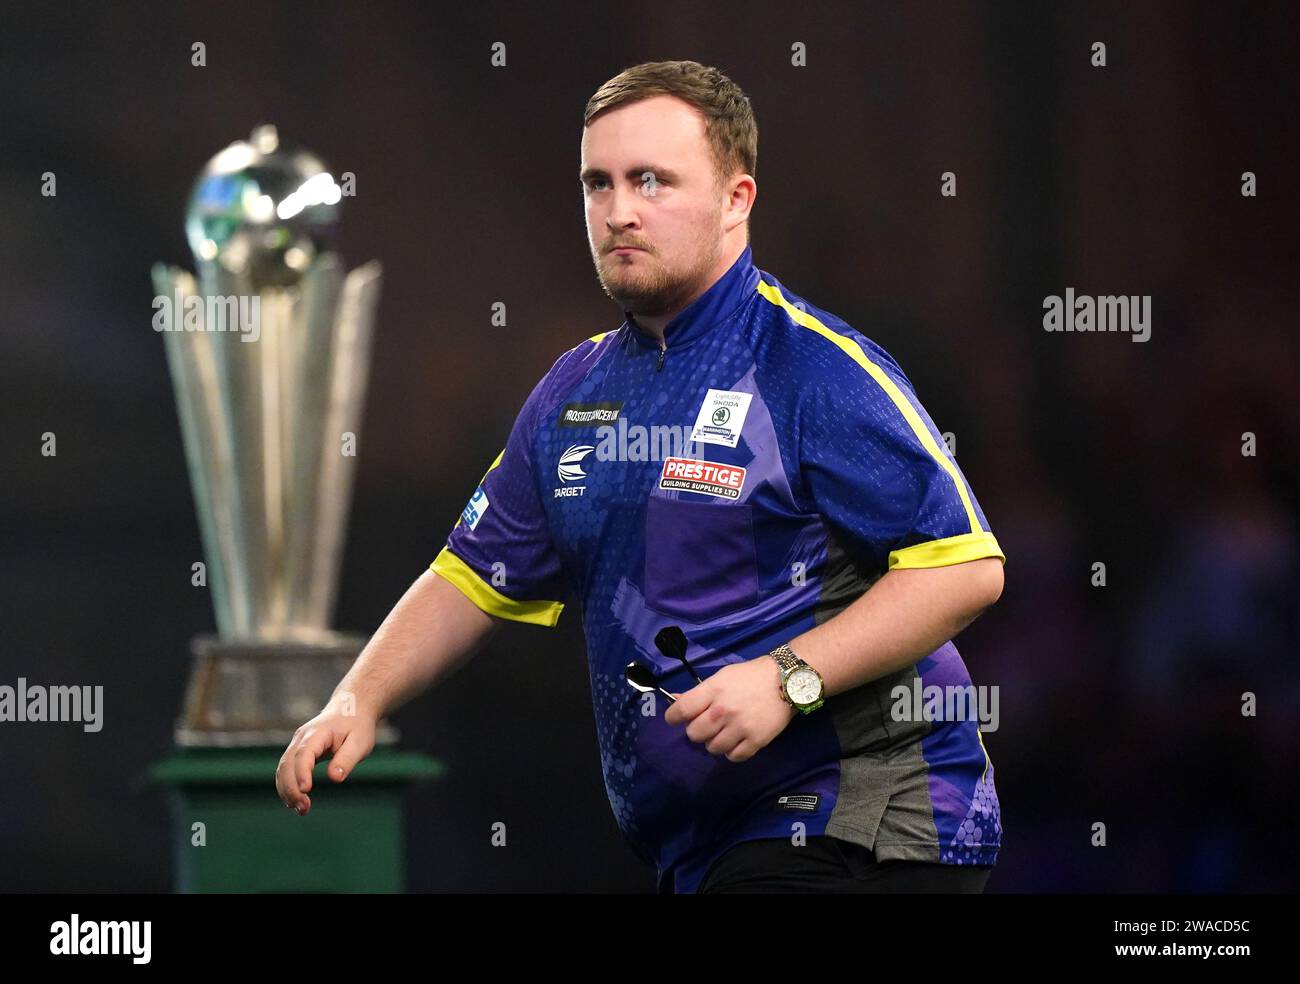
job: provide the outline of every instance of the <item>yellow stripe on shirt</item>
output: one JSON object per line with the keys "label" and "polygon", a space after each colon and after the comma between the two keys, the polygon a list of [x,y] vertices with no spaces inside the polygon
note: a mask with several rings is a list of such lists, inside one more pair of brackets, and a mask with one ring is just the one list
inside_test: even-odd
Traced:
{"label": "yellow stripe on shirt", "polygon": [[479,577],[475,571],[448,548],[444,547],[429,568],[450,582],[485,613],[507,619],[550,627],[555,626],[564,607],[563,602],[547,601],[519,601],[505,596]]}
{"label": "yellow stripe on shirt", "polygon": [[976,533],[959,535],[925,542],[893,551],[889,554],[888,569],[934,568],[952,565],[983,558],[996,557],[1005,562],[1005,557],[992,533],[983,531]]}
{"label": "yellow stripe on shirt", "polygon": [[889,375],[868,357],[857,341],[832,330],[811,314],[791,304],[776,286],[760,280],[756,291],[765,299],[786,312],[796,324],[814,331],[834,344],[872,377],[891,400],[907,422],[922,446],[951,478],[962,502],[970,527],[970,533],[916,545],[890,554],[890,567],[924,567],[943,566],[989,556],[999,556],[1005,563],[1005,557],[992,534],[981,527],[968,489],[953,460],[942,451],[912,404]]}

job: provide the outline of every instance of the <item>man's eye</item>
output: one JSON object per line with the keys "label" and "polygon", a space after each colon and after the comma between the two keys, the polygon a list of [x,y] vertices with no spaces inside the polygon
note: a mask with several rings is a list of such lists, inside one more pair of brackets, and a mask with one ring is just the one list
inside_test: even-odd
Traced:
{"label": "man's eye", "polygon": [[608,184],[604,179],[592,179],[588,182],[587,186],[589,190],[593,191],[604,190],[598,186]]}

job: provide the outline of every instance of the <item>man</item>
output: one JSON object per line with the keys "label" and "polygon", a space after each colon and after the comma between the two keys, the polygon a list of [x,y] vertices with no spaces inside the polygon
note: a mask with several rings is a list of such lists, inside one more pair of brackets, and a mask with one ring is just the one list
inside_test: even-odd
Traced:
{"label": "man", "polygon": [[[466,659],[503,620],[554,626],[570,591],[581,600],[603,773],[613,813],[631,848],[658,868],[660,891],[981,891],[1001,844],[998,800],[977,720],[917,720],[892,694],[898,686],[972,686],[951,639],[1001,594],[1003,555],[960,471],[903,372],[884,351],[836,317],[807,303],[752,263],[747,229],[755,197],[757,130],[748,98],[722,73],[691,61],[636,65],[600,87],[585,109],[581,172],[589,243],[601,286],[625,310],[624,324],[566,351],[533,390],[441,552],[389,615],[321,714],[300,728],[276,771],[280,797],[302,815],[310,808],[311,765],[331,751],[330,777],[340,782],[373,747],[376,720]],[[630,662],[650,677],[637,690],[626,679]],[[676,627],[685,652],[664,641]]]}

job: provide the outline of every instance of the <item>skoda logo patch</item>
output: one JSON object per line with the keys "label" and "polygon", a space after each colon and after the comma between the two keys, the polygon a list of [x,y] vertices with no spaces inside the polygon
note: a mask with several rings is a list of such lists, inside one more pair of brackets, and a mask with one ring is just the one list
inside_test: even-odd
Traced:
{"label": "skoda logo patch", "polygon": [[706,393],[697,414],[690,438],[693,443],[709,443],[734,448],[738,446],[749,408],[754,394],[742,391],[729,391],[710,388]]}

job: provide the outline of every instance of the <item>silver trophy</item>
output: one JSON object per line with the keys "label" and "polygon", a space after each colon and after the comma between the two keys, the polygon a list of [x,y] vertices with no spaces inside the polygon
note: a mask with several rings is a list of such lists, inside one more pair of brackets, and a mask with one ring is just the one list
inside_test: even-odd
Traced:
{"label": "silver trophy", "polygon": [[[374,260],[346,274],[334,246],[341,189],[323,163],[309,152],[282,146],[274,126],[263,126],[213,157],[194,185],[185,227],[197,267],[197,278],[183,269],[154,265],[155,306],[170,305],[173,319],[163,334],[196,505],[218,633],[191,641],[194,662],[175,741],[182,746],[278,745],[288,741],[297,726],[318,712],[367,640],[331,630],[382,269]],[[396,734],[385,724],[377,738],[391,742]]]}

